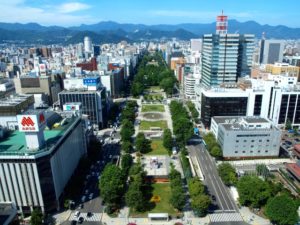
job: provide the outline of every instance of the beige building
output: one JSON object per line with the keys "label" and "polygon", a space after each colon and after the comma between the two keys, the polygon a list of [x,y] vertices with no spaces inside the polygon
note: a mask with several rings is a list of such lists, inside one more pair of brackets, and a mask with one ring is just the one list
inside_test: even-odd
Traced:
{"label": "beige building", "polygon": [[61,90],[60,84],[56,81],[52,81],[50,76],[31,77],[27,76],[22,76],[19,78],[14,78],[14,81],[16,93],[21,94],[34,94],[35,100],[35,104],[36,106],[40,105],[44,103],[50,105],[51,105],[55,102],[58,101],[58,94]]}

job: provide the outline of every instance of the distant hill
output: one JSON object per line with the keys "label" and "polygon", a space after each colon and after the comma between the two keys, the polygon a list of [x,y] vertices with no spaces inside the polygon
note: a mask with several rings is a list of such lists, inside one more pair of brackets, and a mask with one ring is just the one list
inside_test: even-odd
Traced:
{"label": "distant hill", "polygon": [[[216,24],[214,23],[201,24],[191,23],[172,25],[163,24],[155,25],[132,24],[126,23],[122,24],[111,21],[104,21],[96,24],[75,26],[66,28],[58,26],[43,26],[36,23],[29,23],[25,24],[17,23],[0,23],[0,43],[8,41],[31,43],[50,44],[54,44],[58,43],[63,44],[77,43],[83,41],[83,37],[87,35],[92,37],[94,43],[105,43],[107,42],[116,43],[124,40],[129,42],[133,41],[150,40],[155,40],[163,38],[169,39],[174,37],[183,40],[188,40],[192,38],[200,38],[203,34],[210,33],[214,33]],[[254,34],[259,39],[264,31],[267,38],[284,39],[300,39],[300,28],[291,28],[280,25],[278,26],[262,25],[254,21],[241,22],[234,20],[229,20],[229,33],[242,33]]]}

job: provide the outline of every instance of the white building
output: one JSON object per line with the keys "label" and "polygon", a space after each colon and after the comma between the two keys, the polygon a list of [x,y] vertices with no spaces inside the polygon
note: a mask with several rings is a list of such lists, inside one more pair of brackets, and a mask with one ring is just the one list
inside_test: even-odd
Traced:
{"label": "white building", "polygon": [[282,62],[283,58],[284,45],[284,41],[282,40],[266,40],[262,39],[260,45],[260,63],[263,64],[273,64],[276,62]]}
{"label": "white building", "polygon": [[270,121],[264,118],[260,117],[227,117],[213,117],[211,124],[211,129],[215,136],[222,149],[223,157],[227,159],[234,158],[250,158],[273,157],[277,157],[279,153],[281,137],[281,131]]}
{"label": "white building", "polygon": [[58,209],[62,199],[62,194],[66,185],[71,177],[81,158],[86,152],[86,143],[82,121],[80,117],[72,117],[61,120],[52,122],[61,124],[53,129],[51,125],[49,130],[44,130],[47,116],[47,112],[39,111],[32,111],[25,115],[18,115],[19,130],[12,133],[4,140],[0,141],[0,175],[1,179],[0,192],[0,202],[13,202],[17,207],[18,212],[28,214],[35,208],[39,208],[45,213]]}

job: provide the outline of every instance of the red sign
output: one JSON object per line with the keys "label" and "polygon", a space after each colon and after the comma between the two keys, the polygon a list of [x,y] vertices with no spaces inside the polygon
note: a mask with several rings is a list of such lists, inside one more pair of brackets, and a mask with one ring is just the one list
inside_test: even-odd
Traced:
{"label": "red sign", "polygon": [[45,122],[45,118],[43,114],[40,114],[39,119],[40,124]]}
{"label": "red sign", "polygon": [[25,127],[26,126],[34,126],[34,123],[30,117],[23,117],[22,122],[21,120],[21,124]]}

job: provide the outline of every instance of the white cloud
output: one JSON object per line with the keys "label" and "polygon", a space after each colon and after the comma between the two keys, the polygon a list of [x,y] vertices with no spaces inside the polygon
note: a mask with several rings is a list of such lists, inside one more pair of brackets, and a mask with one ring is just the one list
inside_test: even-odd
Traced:
{"label": "white cloud", "polygon": [[1,4],[0,22],[5,22],[12,23],[16,22],[23,23],[35,22],[44,25],[54,25],[69,26],[76,25],[84,23],[88,24],[98,22],[93,18],[89,15],[76,15],[71,13],[77,12],[91,7],[88,5],[74,2],[60,5],[61,6],[46,5],[42,7],[31,7],[26,5],[24,0],[8,0],[5,4]]}
{"label": "white cloud", "polygon": [[71,13],[73,12],[85,10],[90,8],[92,6],[83,3],[77,2],[71,2],[69,3],[65,3],[59,6],[58,7],[59,12],[64,13]]}

